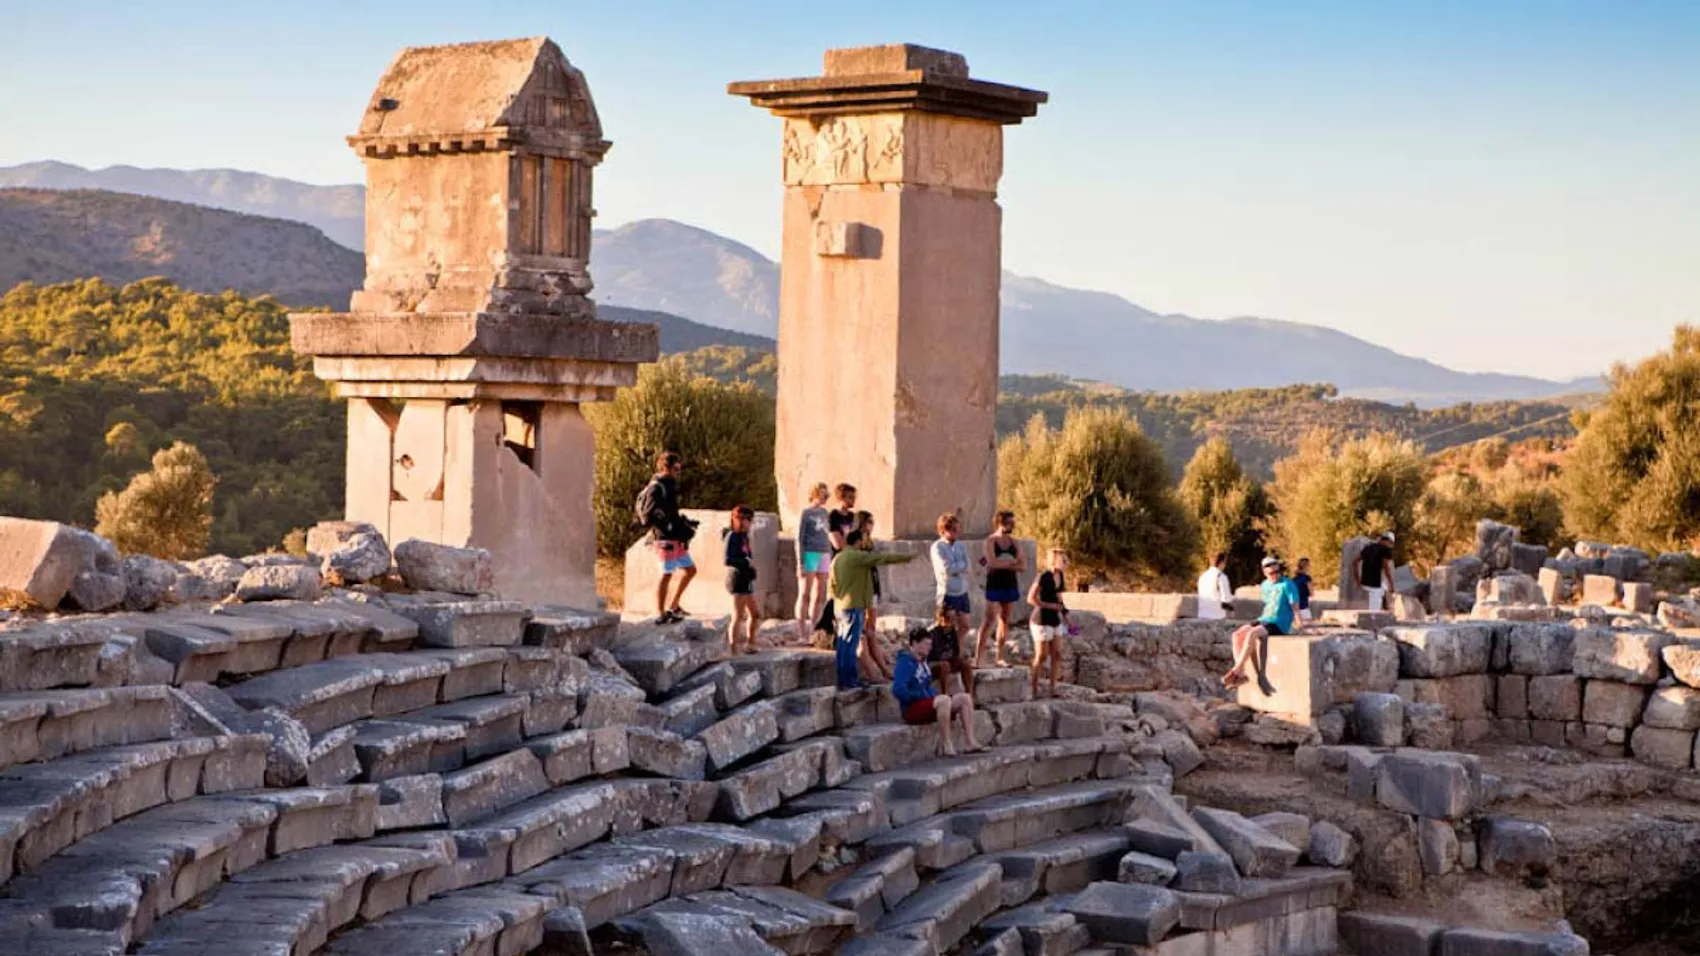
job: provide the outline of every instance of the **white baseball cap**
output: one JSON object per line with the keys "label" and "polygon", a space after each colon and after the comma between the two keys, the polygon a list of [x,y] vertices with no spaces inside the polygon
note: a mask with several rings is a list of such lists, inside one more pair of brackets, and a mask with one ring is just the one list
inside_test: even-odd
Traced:
{"label": "white baseball cap", "polygon": [[1383,532],[1381,535],[1382,538],[1389,541],[1395,541],[1395,535],[1393,531],[1389,530]]}
{"label": "white baseball cap", "polygon": [[1280,560],[1273,556],[1266,556],[1261,562],[1261,566],[1265,568],[1280,565]]}

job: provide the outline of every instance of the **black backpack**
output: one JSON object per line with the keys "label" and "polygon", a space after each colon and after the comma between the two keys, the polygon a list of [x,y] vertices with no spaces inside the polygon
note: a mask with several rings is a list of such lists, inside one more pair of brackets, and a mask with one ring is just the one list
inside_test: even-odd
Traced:
{"label": "black backpack", "polygon": [[655,513],[658,509],[660,493],[659,482],[653,477],[640,492],[634,503],[632,527],[653,530],[659,533],[666,530],[655,526]]}

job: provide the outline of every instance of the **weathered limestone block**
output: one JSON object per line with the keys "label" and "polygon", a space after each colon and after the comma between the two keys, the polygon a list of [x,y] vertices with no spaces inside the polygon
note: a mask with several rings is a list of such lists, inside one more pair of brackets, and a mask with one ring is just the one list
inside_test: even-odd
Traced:
{"label": "weathered limestone block", "polygon": [[394,563],[404,581],[415,590],[474,595],[489,593],[494,588],[494,567],[490,552],[481,548],[457,548],[410,537],[396,544],[394,550]]}
{"label": "weathered limestone block", "polygon": [[79,571],[73,579],[65,599],[66,604],[76,609],[87,612],[97,612],[111,609],[123,604],[127,591],[126,579],[122,574],[102,572],[91,568]]}
{"label": "weathered limestone block", "polygon": [[1557,846],[1551,833],[1544,824],[1495,816],[1482,821],[1478,829],[1478,864],[1484,872],[1495,875],[1514,875],[1530,871],[1541,875],[1557,860]]}
{"label": "weathered limestone block", "polygon": [[1100,882],[1092,884],[1065,903],[1063,907],[1091,932],[1093,939],[1120,945],[1155,946],[1180,922],[1181,907],[1179,899],[1169,890],[1140,884]]}
{"label": "weathered limestone block", "polygon": [[1440,941],[1445,930],[1444,924],[1422,918],[1376,914],[1360,911],[1340,912],[1336,919],[1339,940],[1349,952],[1372,954],[1379,956],[1432,956],[1439,952]]}
{"label": "weathered limestone block", "polygon": [[1400,676],[1410,678],[1435,678],[1487,672],[1493,641],[1492,631],[1484,624],[1439,624],[1422,627],[1398,627],[1387,630],[1386,636],[1397,642],[1400,659]]}
{"label": "weathered limestone block", "polygon": [[631,727],[628,731],[628,748],[630,764],[635,769],[662,776],[679,779],[704,780],[707,755],[706,747],[698,741],[686,739],[670,731]]}
{"label": "weathered limestone block", "polygon": [[1431,570],[1429,581],[1429,592],[1427,602],[1430,613],[1439,616],[1449,616],[1458,610],[1456,598],[1460,583],[1457,571],[1450,564],[1437,566]]}
{"label": "weathered limestone block", "polygon": [[171,588],[178,573],[177,567],[169,562],[146,555],[128,555],[120,562],[120,570],[125,582],[124,608],[131,611],[151,611],[169,600]]}
{"label": "weathered limestone block", "polygon": [[94,568],[98,540],[95,536],[71,526],[53,522],[0,516],[0,600],[25,603],[49,610],[57,608],[68,592],[79,571]]}
{"label": "weathered limestone block", "polygon": [[1629,739],[1630,752],[1641,762],[1673,769],[1687,769],[1693,765],[1696,733],[1692,730],[1658,728],[1644,724],[1635,728]]}
{"label": "weathered limestone block", "polygon": [[1445,707],[1450,717],[1457,721],[1489,719],[1493,714],[1495,682],[1490,674],[1480,673],[1454,677],[1423,680],[1400,680],[1395,688],[1400,696],[1411,703],[1438,703]]}
{"label": "weathered limestone block", "polygon": [[1311,820],[1307,817],[1296,813],[1277,811],[1251,817],[1249,821],[1299,850],[1301,857],[1307,854],[1310,846]]}
{"label": "weathered limestone block", "polygon": [[367,582],[389,572],[391,564],[390,549],[382,536],[374,530],[355,533],[345,538],[322,556],[321,571],[325,576],[346,584]]}
{"label": "weathered limestone block", "polygon": [[1652,583],[1647,582],[1625,581],[1622,587],[1622,603],[1625,609],[1635,613],[1652,613],[1655,605],[1655,597]]}
{"label": "weathered limestone block", "polygon": [[1311,825],[1308,858],[1313,863],[1336,868],[1350,868],[1357,857],[1359,847],[1356,838],[1330,821],[1317,821]]}
{"label": "weathered limestone block", "polygon": [[1571,671],[1576,637],[1576,630],[1566,625],[1552,624],[1528,624],[1520,623],[1512,626],[1509,637],[1508,663],[1512,672],[1529,676],[1555,675]]}
{"label": "weathered limestone block", "polygon": [[1512,546],[1511,567],[1522,574],[1533,577],[1538,574],[1543,567],[1548,555],[1547,546],[1514,542]]}
{"label": "weathered limestone block", "polygon": [[1476,599],[1478,605],[1490,602],[1502,605],[1531,605],[1544,603],[1544,596],[1534,578],[1517,571],[1500,571],[1489,577],[1485,577],[1477,584]]}
{"label": "weathered limestone block", "polygon": [[1689,731],[1700,730],[1700,691],[1681,685],[1656,689],[1649,698],[1641,720],[1645,725],[1656,728]]}
{"label": "weathered limestone block", "polygon": [[443,825],[448,822],[443,808],[441,775],[432,773],[391,778],[378,784],[378,803],[376,811],[375,826],[377,831],[401,830]]}
{"label": "weathered limestone block", "polygon": [[520,748],[463,769],[442,775],[442,800],[450,827],[462,827],[544,792],[550,788],[541,763],[531,751]]}
{"label": "weathered limestone block", "polygon": [[1518,540],[1518,528],[1487,519],[1482,519],[1476,525],[1476,555],[1486,566],[1491,573],[1512,567],[1513,547]]}
{"label": "weathered limestone block", "polygon": [[1403,700],[1396,694],[1365,692],[1355,696],[1353,708],[1353,732],[1358,743],[1373,746],[1399,746],[1404,743],[1405,731]]}
{"label": "weathered limestone block", "polygon": [[1442,876],[1453,871],[1459,864],[1459,843],[1456,832],[1449,821],[1419,818],[1417,824],[1418,855],[1426,876]]}
{"label": "weathered limestone block", "polygon": [[669,693],[681,681],[712,661],[716,650],[713,644],[691,640],[657,640],[634,645],[628,645],[615,651],[615,657],[623,668],[647,691],[653,695]]}
{"label": "weathered limestone block", "polygon": [[1700,643],[1690,642],[1672,643],[1661,650],[1663,661],[1677,681],[1691,688],[1700,688]]}
{"label": "weathered limestone block", "polygon": [[1195,742],[1187,735],[1171,729],[1162,731],[1155,736],[1155,741],[1162,751],[1164,761],[1169,765],[1174,779],[1180,779],[1203,765],[1205,758]]}
{"label": "weathered limestone block", "polygon": [[1407,741],[1411,747],[1432,750],[1448,750],[1453,746],[1457,724],[1451,719],[1444,705],[1437,703],[1409,703],[1404,705],[1405,729]]}
{"label": "weathered limestone block", "polygon": [[1241,874],[1248,877],[1278,877],[1284,875],[1297,861],[1300,851],[1239,814],[1225,810],[1199,808],[1192,811],[1192,816],[1230,856]]}
{"label": "weathered limestone block", "polygon": [[1580,937],[1568,934],[1502,932],[1483,929],[1459,928],[1445,930],[1440,940],[1438,951],[1442,956],[1588,956],[1589,944]]}
{"label": "weathered limestone block", "polygon": [[1599,574],[1588,574],[1583,577],[1582,596],[1581,603],[1607,607],[1618,605],[1620,597],[1620,581],[1615,577]]}
{"label": "weathered limestone block", "polygon": [[[1123,825],[1122,832],[1127,836],[1131,850],[1163,859],[1173,861],[1182,853],[1195,849],[1197,845],[1193,833],[1154,819],[1138,819]],[[1185,815],[1177,806],[1175,812]]]}
{"label": "weathered limestone block", "polygon": [[1241,881],[1233,859],[1225,851],[1185,851],[1175,859],[1176,877],[1171,885],[1178,890],[1197,893],[1216,893],[1228,895],[1238,895],[1241,887]]}
{"label": "weathered limestone block", "polygon": [[1321,714],[1336,704],[1348,703],[1361,691],[1391,691],[1398,679],[1399,652],[1395,643],[1367,634],[1348,633],[1331,635],[1299,635],[1271,637],[1266,642],[1265,671],[1274,693],[1265,695],[1255,679],[1237,688],[1237,702],[1265,713],[1312,715]]}
{"label": "weathered limestone block", "polygon": [[1375,798],[1381,805],[1396,811],[1439,820],[1457,820],[1471,813],[1482,798],[1480,762],[1472,756],[1452,753],[1439,753],[1405,749],[1383,756],[1376,765]]}
{"label": "weathered limestone block", "polygon": [[1356,536],[1343,543],[1339,572],[1336,580],[1339,582],[1338,607],[1345,609],[1365,608],[1365,595],[1362,588],[1355,583],[1354,566],[1357,558],[1364,548],[1373,543],[1374,539],[1362,536]]}
{"label": "weathered limestone block", "polygon": [[1557,674],[1530,678],[1528,686],[1529,716],[1537,720],[1558,721],[1574,721],[1582,719],[1582,679],[1572,674]]}
{"label": "weathered limestone block", "polygon": [[1127,883],[1139,883],[1160,886],[1167,886],[1173,882],[1177,873],[1177,869],[1171,860],[1137,851],[1130,851],[1121,858],[1118,867],[1118,880]]}
{"label": "weathered limestone block", "polygon": [[1648,685],[1656,683],[1661,675],[1661,653],[1666,646],[1677,640],[1667,632],[1648,630],[1627,630],[1603,627],[1591,627],[1577,631],[1572,669],[1580,677]]}
{"label": "weathered limestone block", "polygon": [[777,740],[779,735],[777,706],[771,701],[761,701],[735,711],[698,734],[697,739],[706,749],[709,766],[717,772]]}
{"label": "weathered limestone block", "polygon": [[1648,694],[1647,687],[1608,680],[1587,680],[1584,686],[1582,720],[1587,723],[1627,729],[1633,727],[1639,722]]}
{"label": "weathered limestone block", "polygon": [[235,597],[241,601],[299,600],[312,601],[320,597],[321,587],[320,571],[315,567],[296,564],[281,565],[263,565],[247,568],[235,589]]}
{"label": "weathered limestone block", "polygon": [[1522,675],[1508,674],[1497,677],[1495,693],[1495,713],[1501,719],[1525,719],[1529,718],[1528,703],[1528,688],[1529,678]]}
{"label": "weathered limestone block", "polygon": [[1544,567],[1537,572],[1537,582],[1546,604],[1554,605],[1568,602],[1571,596],[1570,581],[1556,568]]}

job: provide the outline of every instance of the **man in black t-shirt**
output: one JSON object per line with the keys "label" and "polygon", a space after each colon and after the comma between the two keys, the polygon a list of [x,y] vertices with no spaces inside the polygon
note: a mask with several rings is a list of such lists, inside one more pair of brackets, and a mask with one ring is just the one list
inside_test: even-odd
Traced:
{"label": "man in black t-shirt", "polygon": [[[838,506],[828,512],[828,532],[832,549],[831,553],[834,558],[846,547],[849,534],[856,529],[857,513],[855,507],[857,492],[855,487],[846,483],[840,483],[833,489]],[[816,631],[836,632],[835,605],[830,594],[824,602],[815,627]]]}
{"label": "man in black t-shirt", "polygon": [[1391,581],[1393,573],[1393,545],[1395,538],[1393,531],[1386,531],[1381,534],[1378,539],[1362,549],[1353,563],[1353,581],[1364,591],[1367,610],[1378,611],[1385,609],[1387,588]]}

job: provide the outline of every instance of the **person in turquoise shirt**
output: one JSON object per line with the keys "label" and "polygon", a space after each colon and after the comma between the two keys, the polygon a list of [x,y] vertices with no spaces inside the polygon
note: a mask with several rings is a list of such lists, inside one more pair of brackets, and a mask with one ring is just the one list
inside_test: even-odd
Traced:
{"label": "person in turquoise shirt", "polygon": [[1233,636],[1234,663],[1222,679],[1226,688],[1236,687],[1248,680],[1245,668],[1249,660],[1258,671],[1260,685],[1266,694],[1272,692],[1264,675],[1259,649],[1263,640],[1269,636],[1279,636],[1294,633],[1300,600],[1297,586],[1286,574],[1286,568],[1276,557],[1268,556],[1261,561],[1265,579],[1259,588],[1264,605],[1260,619],[1236,630]]}

